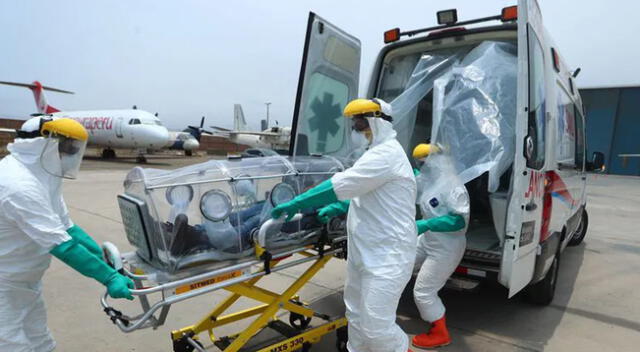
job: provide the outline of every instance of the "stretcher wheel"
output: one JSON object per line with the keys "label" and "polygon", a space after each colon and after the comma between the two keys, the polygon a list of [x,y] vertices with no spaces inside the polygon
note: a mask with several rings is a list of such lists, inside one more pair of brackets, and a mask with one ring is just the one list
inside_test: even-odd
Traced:
{"label": "stretcher wheel", "polygon": [[336,332],[337,337],[336,342],[336,348],[338,352],[348,352],[347,346],[348,338],[348,331],[346,326],[337,329]]}
{"label": "stretcher wheel", "polygon": [[[173,351],[176,352],[192,352],[196,349],[185,339],[187,338],[181,338],[181,339],[173,341]],[[194,340],[196,344],[203,348],[203,346],[198,340]]]}
{"label": "stretcher wheel", "polygon": [[307,317],[303,315],[293,312],[291,312],[289,316],[289,321],[290,325],[299,330],[303,330],[307,328],[309,325],[311,321],[311,317]]}

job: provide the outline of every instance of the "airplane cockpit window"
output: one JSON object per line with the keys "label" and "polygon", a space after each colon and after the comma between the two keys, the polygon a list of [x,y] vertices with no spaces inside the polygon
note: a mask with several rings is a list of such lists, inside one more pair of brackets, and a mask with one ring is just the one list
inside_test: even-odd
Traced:
{"label": "airplane cockpit window", "polygon": [[136,125],[141,124],[140,120],[136,118],[132,118],[134,119],[130,119],[129,124],[130,125]]}
{"label": "airplane cockpit window", "polygon": [[142,120],[141,123],[145,125],[157,125],[162,126],[162,125],[161,121],[152,119],[148,119],[150,120]]}

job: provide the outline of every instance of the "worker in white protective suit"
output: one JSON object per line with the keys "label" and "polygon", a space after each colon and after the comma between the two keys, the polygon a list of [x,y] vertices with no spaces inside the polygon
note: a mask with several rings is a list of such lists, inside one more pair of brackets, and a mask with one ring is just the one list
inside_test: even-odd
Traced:
{"label": "worker in white protective suit", "polygon": [[328,205],[320,210],[319,219],[326,219],[348,208],[347,228],[348,236],[347,276],[344,291],[349,340],[346,347],[352,352],[406,352],[408,348],[408,337],[396,323],[396,310],[402,292],[410,278],[415,257],[416,241],[415,211],[416,185],[410,163],[402,147],[396,139],[396,133],[393,129],[390,106],[381,100],[357,99],[345,106],[344,115],[352,120],[354,130],[364,135],[369,143],[368,149],[349,169],[335,174],[329,179],[286,203],[280,205],[273,209],[272,216],[277,219],[286,213],[291,218],[298,210]]}
{"label": "worker in white protective suit", "polygon": [[420,196],[418,200],[423,219],[417,221],[418,237],[417,253],[414,270],[419,270],[414,287],[414,298],[422,319],[431,324],[426,332],[415,336],[412,341],[413,346],[421,348],[433,348],[448,345],[451,341],[446,325],[444,306],[437,292],[445,285],[447,280],[453,273],[464,255],[466,244],[465,235],[469,219],[469,197],[465,186],[459,179],[448,156],[435,147],[427,145],[418,145],[414,150],[413,156],[419,161],[426,159],[419,175],[421,181],[418,185]]}
{"label": "worker in white protective suit", "polygon": [[88,137],[86,130],[76,121],[69,119],[56,119],[45,116],[32,118],[24,123],[14,142],[6,146],[11,154],[0,160],[0,351],[25,352],[52,351],[56,346],[46,325],[46,312],[41,293],[41,279],[50,262],[52,254],[82,274],[93,278],[107,286],[109,294],[115,298],[132,298],[129,290],[133,283],[118,273],[101,259],[101,249],[85,232],[71,221],[61,193],[62,177],[76,177]]}

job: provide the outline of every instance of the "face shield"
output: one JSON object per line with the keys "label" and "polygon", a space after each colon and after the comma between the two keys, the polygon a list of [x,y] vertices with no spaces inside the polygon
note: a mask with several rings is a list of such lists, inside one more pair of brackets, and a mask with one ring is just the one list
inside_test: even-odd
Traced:
{"label": "face shield", "polygon": [[40,162],[43,169],[48,173],[57,177],[72,179],[76,179],[86,147],[87,141],[80,140],[59,135],[46,137],[47,142],[40,156]]}

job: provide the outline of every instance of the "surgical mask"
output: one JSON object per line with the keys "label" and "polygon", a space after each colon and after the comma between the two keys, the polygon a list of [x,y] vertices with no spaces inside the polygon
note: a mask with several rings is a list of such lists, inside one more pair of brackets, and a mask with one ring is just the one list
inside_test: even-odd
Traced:
{"label": "surgical mask", "polygon": [[356,150],[359,149],[365,149],[369,146],[370,142],[368,138],[361,132],[357,132],[356,130],[352,130],[351,135],[351,136],[352,149]]}

